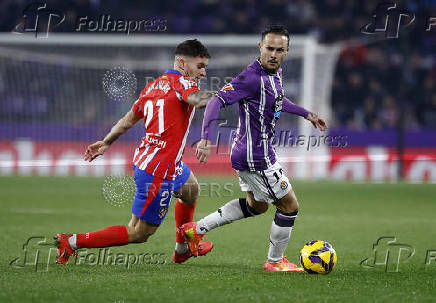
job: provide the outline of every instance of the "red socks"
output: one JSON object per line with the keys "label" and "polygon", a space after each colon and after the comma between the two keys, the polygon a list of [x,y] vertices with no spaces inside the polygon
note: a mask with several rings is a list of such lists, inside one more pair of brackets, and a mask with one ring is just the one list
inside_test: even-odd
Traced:
{"label": "red socks", "polygon": [[[119,225],[115,226],[106,227],[98,231],[82,234],[76,234],[76,244],[78,249],[83,248],[101,248],[113,246],[119,246],[128,244],[129,240],[126,225]],[[196,201],[193,205],[184,204],[177,200],[175,206],[176,235],[176,242],[181,244],[185,242],[182,236],[179,232],[179,227],[184,224],[192,221],[196,206]]]}
{"label": "red socks", "polygon": [[185,242],[182,236],[179,231],[179,228],[184,224],[193,221],[193,218],[197,202],[195,202],[191,205],[181,203],[178,198],[175,204],[175,211],[176,233],[176,242],[179,243],[183,243]]}
{"label": "red socks", "polygon": [[98,231],[84,234],[77,234],[76,239],[77,248],[100,248],[114,246],[118,246],[125,245],[129,243],[127,229],[125,225],[119,225],[115,226],[106,227]]}

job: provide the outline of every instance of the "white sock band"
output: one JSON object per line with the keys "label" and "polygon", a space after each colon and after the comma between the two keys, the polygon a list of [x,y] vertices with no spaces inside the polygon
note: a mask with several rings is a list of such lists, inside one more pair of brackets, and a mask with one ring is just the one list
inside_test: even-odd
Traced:
{"label": "white sock band", "polygon": [[72,249],[73,250],[77,250],[76,238],[76,234],[73,234],[72,236],[68,238],[68,240],[69,244]]}

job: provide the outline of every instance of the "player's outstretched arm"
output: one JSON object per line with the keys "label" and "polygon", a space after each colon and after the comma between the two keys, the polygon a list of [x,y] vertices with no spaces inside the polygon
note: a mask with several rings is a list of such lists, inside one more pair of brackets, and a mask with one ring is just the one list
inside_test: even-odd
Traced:
{"label": "player's outstretched arm", "polygon": [[328,128],[326,123],[324,119],[320,118],[317,114],[308,111],[304,108],[300,106],[299,106],[288,99],[289,98],[283,97],[282,109],[285,113],[286,112],[298,115],[308,120],[312,123],[314,127],[320,129],[318,130],[324,131]]}
{"label": "player's outstretched arm", "polygon": [[111,130],[102,141],[98,141],[88,146],[85,152],[84,156],[84,160],[90,162],[96,158],[104,153],[110,146],[116,140],[129,129],[138,121],[142,119],[136,115],[131,109],[130,111],[113,126]]}
{"label": "player's outstretched arm", "polygon": [[311,112],[307,115],[306,119],[310,121],[313,125],[314,127],[320,129],[318,130],[325,131],[328,127],[326,121],[318,116],[317,114]]}
{"label": "player's outstretched arm", "polygon": [[198,91],[191,93],[188,97],[187,102],[192,105],[193,105],[198,108],[201,108],[206,106],[209,101],[216,93],[216,91]]}
{"label": "player's outstretched arm", "polygon": [[195,154],[200,163],[206,163],[210,155],[211,151],[211,141],[210,139],[213,133],[214,127],[219,115],[219,111],[223,105],[221,101],[217,97],[213,97],[207,105],[204,115],[202,127],[201,139],[197,146]]}

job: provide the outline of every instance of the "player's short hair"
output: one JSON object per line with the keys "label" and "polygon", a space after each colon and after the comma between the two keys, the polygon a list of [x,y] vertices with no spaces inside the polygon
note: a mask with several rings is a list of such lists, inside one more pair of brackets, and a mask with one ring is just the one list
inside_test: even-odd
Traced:
{"label": "player's short hair", "polygon": [[286,36],[288,40],[288,46],[289,44],[290,36],[288,31],[284,26],[280,25],[269,25],[261,34],[261,40],[263,41],[266,35],[270,33]]}
{"label": "player's short hair", "polygon": [[177,57],[177,55],[181,55],[195,58],[196,57],[202,57],[209,58],[211,57],[207,49],[201,42],[196,39],[191,39],[193,40],[186,40],[179,44],[176,48],[174,53]]}

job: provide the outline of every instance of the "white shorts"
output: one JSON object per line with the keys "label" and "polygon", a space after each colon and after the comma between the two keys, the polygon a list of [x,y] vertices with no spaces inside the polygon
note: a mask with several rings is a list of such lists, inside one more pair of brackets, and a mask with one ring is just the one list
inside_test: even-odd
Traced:
{"label": "white shorts", "polygon": [[273,203],[280,199],[288,193],[289,193],[292,187],[288,179],[284,174],[281,165],[277,162],[266,170],[253,172],[246,170],[242,171],[236,170],[239,177],[240,186],[242,191],[249,191],[253,192],[256,201],[261,202]]}

